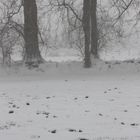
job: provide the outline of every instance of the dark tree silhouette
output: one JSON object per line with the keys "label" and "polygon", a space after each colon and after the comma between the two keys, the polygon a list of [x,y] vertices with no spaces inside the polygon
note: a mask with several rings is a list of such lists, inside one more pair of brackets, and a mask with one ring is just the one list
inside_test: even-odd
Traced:
{"label": "dark tree silhouette", "polygon": [[91,67],[90,51],[90,0],[84,0],[83,3],[83,27],[85,42],[85,54],[84,63],[84,67],[87,68]]}
{"label": "dark tree silhouette", "polygon": [[89,0],[91,1],[90,8],[91,22],[91,52],[95,58],[98,58],[98,37],[97,22],[97,18],[96,14],[97,8],[97,0]]}
{"label": "dark tree silhouette", "polygon": [[37,15],[37,8],[36,1],[34,0],[24,0],[23,4],[24,6],[24,31],[25,47],[25,59],[24,57],[25,63],[29,66],[38,66],[38,64],[42,62],[42,60],[41,55],[39,49],[38,36],[38,32]]}

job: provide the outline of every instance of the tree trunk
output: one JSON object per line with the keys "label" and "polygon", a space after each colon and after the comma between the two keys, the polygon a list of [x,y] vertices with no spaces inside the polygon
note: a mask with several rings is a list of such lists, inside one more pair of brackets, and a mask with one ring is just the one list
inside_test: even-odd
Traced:
{"label": "tree trunk", "polygon": [[34,0],[24,0],[24,30],[25,46],[25,59],[24,57],[25,63],[29,66],[38,66],[38,64],[42,62],[42,58],[39,50],[38,37],[38,32],[37,15],[37,8],[36,1]]}
{"label": "tree trunk", "polygon": [[91,2],[90,7],[91,22],[91,52],[95,58],[98,58],[98,37],[97,22],[97,18],[96,14],[97,8],[97,0],[90,0],[90,4]]}
{"label": "tree trunk", "polygon": [[83,3],[83,28],[85,39],[85,54],[84,63],[84,67],[87,68],[91,67],[90,51],[90,7],[89,9],[90,5],[90,0],[84,0]]}
{"label": "tree trunk", "polygon": [[11,65],[11,51],[10,53],[11,50],[9,46],[3,46],[3,43],[1,41],[0,45],[1,44],[3,59],[3,65],[10,67]]}

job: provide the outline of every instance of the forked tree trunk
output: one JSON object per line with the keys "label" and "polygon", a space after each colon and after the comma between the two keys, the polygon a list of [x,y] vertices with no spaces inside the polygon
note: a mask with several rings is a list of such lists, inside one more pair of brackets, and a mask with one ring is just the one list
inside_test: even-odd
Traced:
{"label": "forked tree trunk", "polygon": [[84,67],[87,68],[91,67],[90,51],[90,7],[89,9],[90,5],[90,0],[84,0],[83,3],[83,27],[85,42],[85,54],[84,63]]}
{"label": "forked tree trunk", "polygon": [[89,0],[91,1],[90,4],[91,2],[90,7],[91,22],[91,52],[95,58],[98,58],[98,38],[97,23],[97,18],[96,14],[97,8],[97,0]]}
{"label": "forked tree trunk", "polygon": [[25,45],[25,57],[24,59],[26,64],[30,66],[38,66],[38,64],[42,62],[42,58],[39,50],[38,37],[38,32],[37,15],[37,8],[36,1],[34,0],[24,0],[24,29]]}

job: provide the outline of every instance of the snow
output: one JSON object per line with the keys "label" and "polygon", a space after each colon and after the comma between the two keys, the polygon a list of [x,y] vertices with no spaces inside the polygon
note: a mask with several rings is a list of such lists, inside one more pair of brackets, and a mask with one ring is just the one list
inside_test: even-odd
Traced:
{"label": "snow", "polygon": [[137,62],[127,62],[119,63],[96,61],[91,69],[83,69],[81,62],[53,63],[42,64],[40,67],[33,70],[29,70],[23,66],[15,65],[10,68],[1,68],[0,71],[0,140],[14,140],[18,139],[23,140],[47,140],[45,139],[54,140],[82,140],[86,139],[93,140],[140,140],[140,93],[139,95],[140,88],[139,84],[140,78],[140,64]]}

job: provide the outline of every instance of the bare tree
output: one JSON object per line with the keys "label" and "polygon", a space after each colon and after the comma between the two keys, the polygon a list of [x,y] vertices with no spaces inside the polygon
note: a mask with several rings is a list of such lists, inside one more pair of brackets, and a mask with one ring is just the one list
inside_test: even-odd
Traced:
{"label": "bare tree", "polygon": [[83,3],[83,27],[85,42],[85,54],[84,63],[84,67],[87,68],[91,67],[90,51],[90,7],[89,9],[90,5],[90,0],[84,0]]}
{"label": "bare tree", "polygon": [[4,1],[0,3],[1,9],[1,17],[2,15],[0,22],[1,20],[0,29],[0,46],[2,49],[3,60],[3,64],[5,64],[9,66],[11,65],[11,56],[12,50],[14,45],[22,39],[20,38],[24,38],[23,31],[23,26],[19,24],[15,21],[14,22],[14,17],[19,13],[22,6],[22,4],[17,2],[19,1],[17,0],[13,0],[9,1]]}
{"label": "bare tree", "polygon": [[97,18],[96,14],[97,10],[97,0],[90,0],[90,8],[91,22],[91,52],[95,58],[98,58],[98,35],[97,22]]}
{"label": "bare tree", "polygon": [[38,64],[43,62],[41,61],[43,61],[40,53],[38,39],[38,31],[37,14],[37,8],[36,1],[34,0],[24,0],[23,4],[24,6],[24,31],[25,47],[25,59],[24,57],[25,63],[29,66],[38,67]]}

